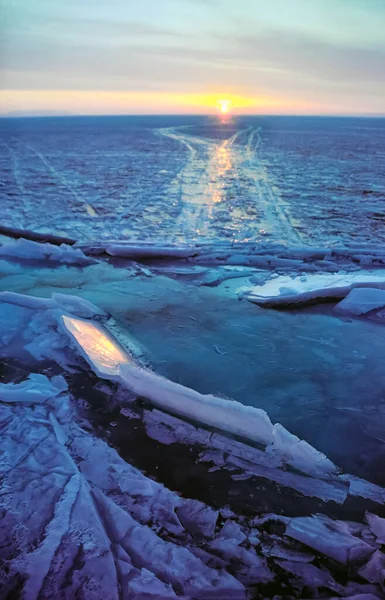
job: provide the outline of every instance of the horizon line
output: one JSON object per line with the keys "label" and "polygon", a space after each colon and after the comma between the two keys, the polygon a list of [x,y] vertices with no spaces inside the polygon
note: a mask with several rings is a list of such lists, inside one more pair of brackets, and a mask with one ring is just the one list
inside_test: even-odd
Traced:
{"label": "horizon line", "polygon": [[[8,113],[0,114],[0,119],[48,118],[80,118],[85,117],[94,118],[134,117],[212,117],[223,118],[223,115],[215,113],[116,113],[118,114],[104,113],[93,114],[91,113],[51,113],[26,114]],[[385,118],[385,112],[383,113],[304,113],[229,113],[226,115],[229,119],[243,117],[279,117],[326,118],[330,117],[349,118]]]}

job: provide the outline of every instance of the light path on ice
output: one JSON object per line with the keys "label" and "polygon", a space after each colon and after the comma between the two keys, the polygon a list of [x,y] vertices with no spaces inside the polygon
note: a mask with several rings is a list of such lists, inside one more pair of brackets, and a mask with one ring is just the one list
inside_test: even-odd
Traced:
{"label": "light path on ice", "polygon": [[312,298],[330,296],[345,297],[354,286],[381,287],[385,287],[385,270],[377,271],[359,271],[347,273],[333,273],[311,274],[293,277],[282,275],[271,279],[261,285],[238,288],[237,292],[245,297],[252,302],[259,304],[285,304],[306,301]]}
{"label": "light path on ice", "polygon": [[[218,237],[218,225],[223,229],[227,228],[239,239],[250,236],[250,227],[257,227],[256,236],[262,236],[276,232],[283,239],[298,242],[299,235],[293,226],[293,222],[289,214],[289,206],[283,199],[274,183],[265,163],[255,152],[261,142],[258,128],[250,127],[239,129],[230,137],[223,141],[189,135],[188,127],[160,128],[159,133],[184,145],[189,151],[188,160],[169,186],[168,195],[178,201],[181,210],[175,221],[172,233],[184,239],[209,238]],[[250,217],[247,208],[254,212],[258,210],[257,217]]]}
{"label": "light path on ice", "polygon": [[196,391],[161,377],[149,370],[139,366],[124,349],[120,347],[107,330],[100,325],[63,315],[62,323],[93,370],[101,377],[119,380],[138,396],[146,398],[159,407],[208,426],[221,429],[229,433],[237,435],[254,442],[265,444],[269,452],[278,452],[287,456],[287,462],[303,472],[324,477],[336,472],[336,467],[326,456],[316,450],[306,442],[291,434],[279,424],[273,425],[265,411],[233,401],[210,395],[203,395]]}

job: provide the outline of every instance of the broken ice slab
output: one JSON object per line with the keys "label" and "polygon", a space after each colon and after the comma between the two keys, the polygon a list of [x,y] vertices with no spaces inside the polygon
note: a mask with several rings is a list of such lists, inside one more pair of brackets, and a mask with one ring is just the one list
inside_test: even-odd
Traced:
{"label": "broken ice slab", "polygon": [[121,364],[134,364],[134,360],[131,356],[104,327],[97,323],[75,318],[69,316],[63,315],[62,319],[65,329],[70,335],[85,358],[91,365],[97,375],[103,378],[118,378]]}
{"label": "broken ice slab", "polygon": [[385,304],[385,290],[371,287],[361,287],[352,289],[346,298],[339,303],[335,308],[339,312],[347,314],[358,315],[365,314],[376,309],[384,308]]}
{"label": "broken ice slab", "polygon": [[385,289],[385,270],[365,271],[312,274],[293,277],[283,276],[272,278],[262,285],[239,288],[238,293],[251,302],[263,306],[282,306],[294,304],[302,304],[324,298],[337,299],[344,299],[353,288],[360,287]]}
{"label": "broken ice slab", "polygon": [[159,376],[148,369],[140,367],[133,358],[101,324],[62,315],[61,320],[65,330],[69,334],[84,357],[98,376],[119,381],[138,397],[146,398],[156,406],[162,409],[206,426],[218,429],[252,442],[269,446],[273,454],[276,450],[285,455],[285,462],[302,472],[323,479],[337,472],[336,466],[321,453],[280,427],[279,443],[277,447],[277,427],[274,427],[265,411],[251,406],[247,406],[235,401],[210,395],[205,395]]}
{"label": "broken ice slab", "polygon": [[112,256],[123,258],[137,259],[160,258],[186,258],[194,256],[198,253],[198,249],[196,246],[174,245],[165,245],[153,243],[153,244],[148,243],[142,244],[137,242],[135,243],[112,243],[107,245],[105,249],[106,253]]}
{"label": "broken ice slab", "polygon": [[0,383],[0,401],[8,403],[15,403],[34,404],[43,403],[48,399],[54,397],[67,390],[67,385],[65,379],[61,376],[56,376],[51,379],[42,374],[37,374],[31,373],[27,379],[19,383],[12,383],[4,384]]}
{"label": "broken ice slab", "polygon": [[335,521],[322,515],[317,515],[310,517],[298,517],[291,519],[286,529],[286,535],[327,556],[344,565],[357,562],[363,562],[369,558],[375,549],[360,538],[353,536],[350,531],[347,524],[341,521]]}

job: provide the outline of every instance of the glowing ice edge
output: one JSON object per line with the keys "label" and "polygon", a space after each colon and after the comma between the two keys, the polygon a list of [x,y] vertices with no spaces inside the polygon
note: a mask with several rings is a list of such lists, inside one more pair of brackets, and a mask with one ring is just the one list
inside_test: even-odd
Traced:
{"label": "glowing ice edge", "polygon": [[305,473],[325,478],[337,472],[337,467],[325,456],[307,443],[289,432],[279,423],[273,425],[265,411],[233,401],[211,395],[205,395],[159,376],[151,371],[138,365],[125,349],[120,346],[106,328],[100,324],[62,314],[61,319],[62,325],[96,374],[102,378],[117,380],[136,395],[147,399],[156,406],[180,416],[243,438],[251,442],[265,445],[268,452],[284,453],[288,464]]}

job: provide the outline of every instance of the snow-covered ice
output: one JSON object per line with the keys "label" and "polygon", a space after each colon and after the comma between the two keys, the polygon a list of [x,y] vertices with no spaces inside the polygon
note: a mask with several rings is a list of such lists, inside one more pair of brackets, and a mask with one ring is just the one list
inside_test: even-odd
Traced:
{"label": "snow-covered ice", "polygon": [[378,289],[367,286],[369,287],[355,288],[351,290],[345,299],[338,303],[336,309],[338,312],[355,315],[365,314],[376,309],[383,308],[385,305],[385,289]]}
{"label": "snow-covered ice", "polygon": [[312,301],[327,299],[338,299],[345,298],[353,288],[363,287],[385,289],[385,272],[380,270],[371,272],[359,271],[348,273],[339,272],[335,273],[311,274],[293,277],[282,275],[269,280],[263,285],[239,288],[238,292],[249,301],[262,306],[275,306],[298,305]]}

